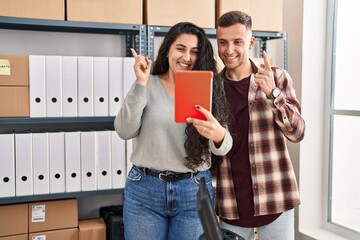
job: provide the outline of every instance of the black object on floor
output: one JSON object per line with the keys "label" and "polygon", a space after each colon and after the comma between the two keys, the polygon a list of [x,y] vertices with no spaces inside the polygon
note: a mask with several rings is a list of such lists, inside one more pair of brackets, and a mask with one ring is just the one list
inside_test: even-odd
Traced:
{"label": "black object on floor", "polygon": [[117,205],[115,206],[109,206],[101,207],[100,210],[100,217],[104,218],[104,219],[106,226],[106,240],[125,240],[124,233],[123,210],[123,206],[121,205]]}
{"label": "black object on floor", "polygon": [[197,208],[199,215],[204,231],[204,233],[200,236],[199,240],[245,240],[244,238],[231,231],[224,229],[220,228],[213,206],[211,202],[209,193],[204,178],[200,178],[200,186],[199,190],[197,194]]}

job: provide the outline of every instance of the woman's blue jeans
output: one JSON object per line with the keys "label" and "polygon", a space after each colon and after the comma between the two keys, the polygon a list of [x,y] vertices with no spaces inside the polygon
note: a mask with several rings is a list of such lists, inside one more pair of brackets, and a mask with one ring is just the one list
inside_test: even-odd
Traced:
{"label": "woman's blue jeans", "polygon": [[213,202],[213,192],[210,171],[203,171],[191,178],[171,182],[163,181],[155,177],[147,175],[137,167],[133,166],[128,175],[125,187],[124,214],[125,240],[197,240],[203,232],[202,226],[198,216],[196,199],[200,180],[203,176],[205,178],[210,195]]}

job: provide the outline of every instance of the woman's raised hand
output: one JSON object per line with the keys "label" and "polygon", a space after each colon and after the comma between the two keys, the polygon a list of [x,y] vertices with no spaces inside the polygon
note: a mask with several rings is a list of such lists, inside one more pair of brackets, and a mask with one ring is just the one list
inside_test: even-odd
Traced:
{"label": "woman's raised hand", "polygon": [[146,56],[138,55],[134,49],[132,48],[130,49],[135,60],[134,66],[134,70],[136,77],[136,82],[142,85],[146,86],[147,83],[149,78],[151,66],[152,61]]}

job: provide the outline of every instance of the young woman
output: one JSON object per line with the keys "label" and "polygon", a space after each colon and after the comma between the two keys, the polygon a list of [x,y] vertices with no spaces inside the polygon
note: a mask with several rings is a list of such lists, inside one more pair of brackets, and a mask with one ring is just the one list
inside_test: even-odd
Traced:
{"label": "young woman", "polygon": [[210,171],[211,163],[211,153],[218,155],[226,155],[232,145],[232,138],[226,128],[229,116],[222,83],[215,77],[213,82],[213,100],[212,113],[199,106],[196,108],[206,116],[206,120],[188,118],[188,124],[174,123],[174,76],[177,71],[190,70],[211,70],[216,77],[217,72],[213,49],[203,30],[192,23],[182,22],[171,27],[160,46],[157,58],[153,65],[149,58],[138,55],[132,50],[135,61],[134,68],[136,80],[126,97],[122,107],[115,120],[115,128],[119,136],[124,139],[133,139],[133,150],[130,160],[134,164],[128,175],[125,187],[124,216],[125,236],[127,240],[152,239],[191,240],[198,239],[203,231],[197,212],[196,195],[199,188],[199,179],[205,177],[210,194],[213,194]]}

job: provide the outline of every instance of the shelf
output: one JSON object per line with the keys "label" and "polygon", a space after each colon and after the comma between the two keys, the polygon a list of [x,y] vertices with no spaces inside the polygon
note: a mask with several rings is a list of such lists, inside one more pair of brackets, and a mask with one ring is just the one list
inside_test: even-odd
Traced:
{"label": "shelf", "polygon": [[27,18],[5,17],[0,17],[0,28],[12,29],[23,30],[51,31],[58,32],[75,32],[111,34],[121,34],[126,31],[139,32],[141,25],[135,24],[118,24],[108,23],[86,22],[73,21],[51,20],[35,19]]}
{"label": "shelf", "polygon": [[29,132],[41,132],[45,130],[77,131],[84,130],[103,130],[105,129],[110,130],[114,130],[114,121],[115,117],[61,117],[57,118],[0,118],[0,134],[5,133],[9,133],[14,132],[18,133]]}
{"label": "shelf", "polygon": [[[284,69],[287,69],[287,34],[284,32],[277,32],[257,31],[252,31],[252,33],[256,40],[260,41],[260,47],[258,55],[260,56],[262,51],[266,50],[266,42],[267,40],[278,39],[282,39],[283,41],[283,63]],[[165,36],[168,31],[171,27],[157,26],[147,26],[147,39],[148,47],[147,52],[149,57],[154,60],[155,53],[154,44],[154,37],[157,36]],[[216,29],[209,29],[205,28],[204,30],[208,38],[216,38]]]}
{"label": "shelf", "polygon": [[126,51],[127,56],[131,56],[131,53],[129,49],[131,47],[135,48],[140,54],[147,54],[146,49],[146,26],[141,24],[123,24],[109,23],[87,22],[72,21],[52,20],[37,19],[27,18],[5,17],[0,17],[0,28],[4,29],[17,30],[45,31],[52,32],[66,32],[87,33],[110,34],[121,35],[125,35],[126,37],[127,50]]}
{"label": "shelf", "polygon": [[0,198],[0,205],[10,204],[21,203],[29,202],[42,201],[52,200],[63,199],[76,198],[92,196],[107,195],[118,194],[122,194],[124,193],[124,189],[119,189],[100,190],[88,191],[81,192],[61,193],[52,193],[40,195],[17,196],[10,197]]}
{"label": "shelf", "polygon": [[[287,34],[283,32],[276,32],[258,31],[252,31],[253,36],[256,38],[264,40],[278,39],[283,38],[287,38]],[[163,26],[148,26],[148,32],[150,37],[153,36],[165,36],[171,27]],[[204,30],[206,34],[209,38],[216,38],[216,29],[205,28]]]}

